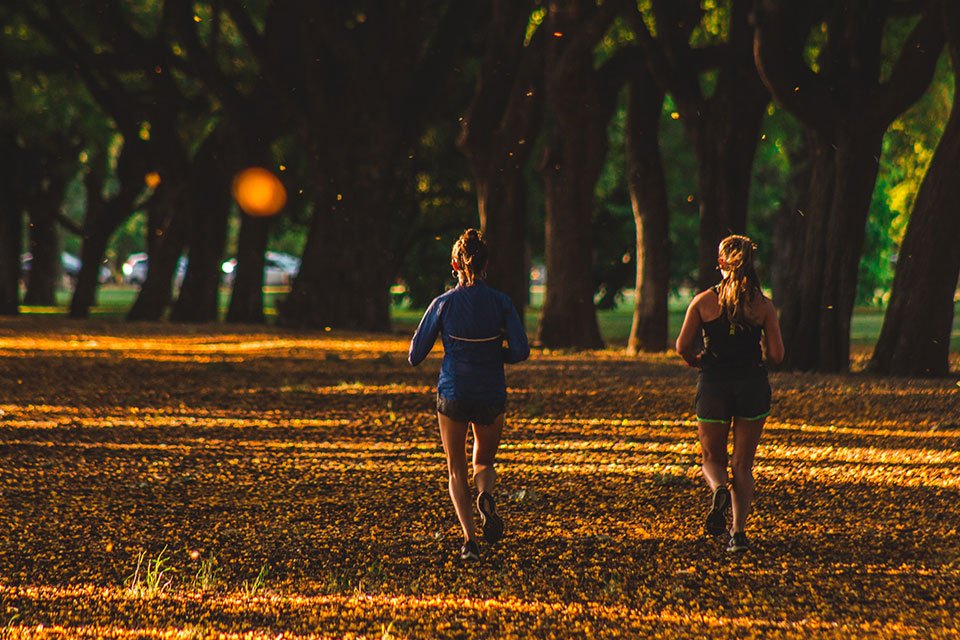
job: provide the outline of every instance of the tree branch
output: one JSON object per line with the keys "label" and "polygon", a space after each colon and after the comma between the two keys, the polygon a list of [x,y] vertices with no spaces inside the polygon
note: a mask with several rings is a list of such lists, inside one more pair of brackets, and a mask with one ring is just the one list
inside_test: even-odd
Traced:
{"label": "tree branch", "polygon": [[869,123],[885,129],[894,120],[922,96],[932,80],[945,40],[939,3],[933,3],[926,11],[904,44],[897,61],[888,80],[880,84],[874,95],[868,102],[866,117]]}
{"label": "tree branch", "polygon": [[81,225],[69,218],[62,212],[58,212],[55,218],[58,223],[68,231],[74,235],[81,236],[84,234],[84,230]]}
{"label": "tree branch", "polygon": [[802,58],[802,46],[791,47],[798,39],[791,38],[786,25],[789,18],[791,22],[802,18],[795,15],[789,16],[769,0],[760,0],[753,15],[754,28],[754,56],[759,74],[776,102],[806,124],[826,135],[831,136],[836,125],[838,108],[821,80],[807,67]]}
{"label": "tree branch", "polygon": [[464,44],[467,40],[467,35],[478,24],[482,24],[481,15],[486,3],[480,2],[463,3],[458,0],[451,0],[447,10],[437,27],[413,75],[406,97],[402,102],[401,125],[407,129],[406,138],[419,132],[419,117],[423,113],[425,105],[431,102],[446,84],[446,79],[453,67]]}
{"label": "tree branch", "polygon": [[[635,34],[643,52],[643,58],[651,74],[663,90],[672,94],[679,110],[688,115],[700,108],[702,98],[698,80],[695,87],[690,85],[689,78],[681,82],[682,72],[675,66],[676,58],[667,55],[665,48],[659,39],[653,37],[642,15],[635,2],[631,1],[622,16]],[[693,50],[690,56],[690,66],[694,69],[697,78],[707,62],[712,66],[718,65],[721,60],[719,54],[711,59],[706,58],[707,48],[701,51]],[[710,48],[709,53],[722,53],[718,48]]]}
{"label": "tree branch", "polygon": [[575,68],[584,57],[592,57],[593,51],[606,32],[618,12],[622,12],[623,6],[627,0],[607,0],[604,4],[596,8],[584,21],[577,25],[575,32],[571,35],[563,34],[559,37],[569,37],[569,41],[565,45],[561,52],[554,72],[562,77],[571,73],[576,74]]}
{"label": "tree branch", "polygon": [[[463,118],[458,146],[468,154],[475,154],[488,145],[489,136],[498,126],[515,87],[523,59],[528,56],[533,43],[525,48],[523,43],[532,5],[531,0],[494,0],[492,14],[487,31],[485,52],[482,66],[478,76],[473,100]],[[541,33],[543,29],[537,29],[537,35]]]}

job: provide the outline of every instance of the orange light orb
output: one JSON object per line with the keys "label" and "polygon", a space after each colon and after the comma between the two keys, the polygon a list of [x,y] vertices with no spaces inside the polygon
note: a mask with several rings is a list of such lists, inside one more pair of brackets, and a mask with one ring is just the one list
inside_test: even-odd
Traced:
{"label": "orange light orb", "polygon": [[280,180],[271,172],[266,169],[258,167],[252,167],[243,170],[235,175],[232,185],[232,194],[241,209],[250,215],[259,217],[276,215],[283,207],[287,199],[286,191]]}
{"label": "orange light orb", "polygon": [[147,187],[152,190],[157,188],[161,182],[161,178],[159,173],[155,172],[148,172],[144,177],[144,181]]}

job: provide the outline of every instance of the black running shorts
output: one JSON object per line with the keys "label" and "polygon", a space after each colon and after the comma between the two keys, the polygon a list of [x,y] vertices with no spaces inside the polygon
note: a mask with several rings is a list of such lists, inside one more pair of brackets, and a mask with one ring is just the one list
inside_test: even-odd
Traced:
{"label": "black running shorts", "polygon": [[505,407],[504,403],[474,402],[453,400],[437,395],[437,408],[438,412],[458,422],[471,423],[482,425],[492,424],[498,416],[504,413]]}
{"label": "black running shorts", "polygon": [[771,389],[766,376],[757,376],[744,379],[717,379],[705,378],[701,375],[697,385],[696,404],[697,420],[704,422],[715,422],[728,423],[733,418],[741,418],[749,420],[758,420],[766,417],[770,414],[771,402]]}

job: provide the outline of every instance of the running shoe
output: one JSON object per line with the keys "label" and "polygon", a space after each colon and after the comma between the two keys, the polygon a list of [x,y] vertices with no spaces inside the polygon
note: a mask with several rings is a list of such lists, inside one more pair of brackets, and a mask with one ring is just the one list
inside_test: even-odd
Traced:
{"label": "running shoe", "polygon": [[746,536],[742,531],[732,533],[727,546],[727,552],[744,552],[748,550],[750,545]]}
{"label": "running shoe", "polygon": [[461,560],[468,561],[478,561],[480,558],[480,551],[476,541],[470,539],[461,548],[460,556]]}
{"label": "running shoe", "polygon": [[705,529],[707,534],[716,536],[726,533],[726,514],[731,504],[731,498],[729,490],[724,486],[720,486],[714,491],[711,508],[707,515],[705,523]]}
{"label": "running shoe", "polygon": [[481,522],[485,541],[492,544],[497,542],[503,537],[504,527],[502,519],[497,513],[494,499],[488,492],[484,491],[479,494],[477,501],[477,506],[481,516]]}

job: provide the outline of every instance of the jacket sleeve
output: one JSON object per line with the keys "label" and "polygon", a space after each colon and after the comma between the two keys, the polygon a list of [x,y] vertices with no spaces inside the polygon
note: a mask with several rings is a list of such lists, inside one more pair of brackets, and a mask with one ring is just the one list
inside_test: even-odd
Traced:
{"label": "jacket sleeve", "polygon": [[424,314],[412,339],[409,350],[408,360],[411,365],[416,366],[424,360],[434,345],[440,330],[440,312],[443,305],[435,298]]}
{"label": "jacket sleeve", "polygon": [[512,364],[528,359],[530,353],[528,339],[523,325],[515,306],[510,299],[506,297],[505,322],[504,323],[507,345],[503,350],[503,358],[505,363]]}

